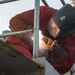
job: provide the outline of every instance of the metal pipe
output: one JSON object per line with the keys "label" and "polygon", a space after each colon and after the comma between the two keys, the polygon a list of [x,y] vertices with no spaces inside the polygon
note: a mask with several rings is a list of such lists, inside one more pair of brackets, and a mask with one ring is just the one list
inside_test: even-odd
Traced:
{"label": "metal pipe", "polygon": [[40,0],[35,0],[35,4],[34,15],[34,35],[33,48],[33,58],[38,57],[39,49],[39,10],[40,4]]}
{"label": "metal pipe", "polygon": [[23,34],[29,32],[33,31],[33,29],[28,29],[30,30],[25,30],[16,32],[12,32],[4,34],[0,34],[0,37],[5,37],[13,35]]}
{"label": "metal pipe", "polygon": [[64,0],[60,0],[63,5],[67,5],[66,4]]}
{"label": "metal pipe", "polygon": [[0,0],[0,4],[8,3],[8,2],[19,1],[17,0]]}
{"label": "metal pipe", "polygon": [[48,2],[47,4],[46,0],[42,0],[42,1],[44,4],[44,5],[49,7]]}

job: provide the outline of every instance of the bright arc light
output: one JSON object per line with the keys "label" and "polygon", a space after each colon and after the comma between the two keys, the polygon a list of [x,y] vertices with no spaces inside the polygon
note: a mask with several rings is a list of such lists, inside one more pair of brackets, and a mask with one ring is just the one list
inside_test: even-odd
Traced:
{"label": "bright arc light", "polygon": [[42,42],[41,39],[42,41],[43,36],[41,31],[39,31],[39,44],[43,43]]}
{"label": "bright arc light", "polygon": [[[39,43],[40,45],[42,41],[41,41],[43,37],[42,33],[43,32],[39,30]],[[34,36],[33,35],[32,40],[34,40]]]}
{"label": "bright arc light", "polygon": [[[39,30],[39,48],[40,52],[44,52],[45,48],[43,45],[42,38],[43,40],[44,34],[43,36],[42,31]],[[34,41],[34,36],[32,36],[32,40]]]}

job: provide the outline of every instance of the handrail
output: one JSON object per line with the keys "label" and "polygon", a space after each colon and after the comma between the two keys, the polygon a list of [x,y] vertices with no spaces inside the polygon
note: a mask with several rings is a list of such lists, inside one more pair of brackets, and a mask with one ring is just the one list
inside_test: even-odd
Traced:
{"label": "handrail", "polygon": [[47,4],[46,0],[42,0],[42,1],[44,4],[44,5],[49,7],[48,2]]}
{"label": "handrail", "polygon": [[4,34],[0,34],[0,37],[5,37],[13,35],[23,34],[29,32],[33,31],[33,29],[28,29],[30,30],[26,30],[15,32],[11,32]]}
{"label": "handrail", "polygon": [[39,11],[40,7],[40,0],[35,0],[35,4],[34,15],[34,35],[33,48],[33,58],[34,58],[38,57],[39,53],[38,55],[39,51],[39,17],[40,9]]}
{"label": "handrail", "polygon": [[60,0],[63,5],[67,5],[66,4],[64,0]]}

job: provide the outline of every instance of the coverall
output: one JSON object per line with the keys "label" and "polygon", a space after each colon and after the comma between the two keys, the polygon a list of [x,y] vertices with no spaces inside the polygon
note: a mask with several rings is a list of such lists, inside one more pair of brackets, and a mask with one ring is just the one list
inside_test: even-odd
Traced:
{"label": "coverall", "polygon": [[[46,56],[48,61],[50,62],[50,65],[51,63],[53,67],[61,74],[63,74],[69,71],[74,63],[75,61],[75,35],[73,34],[68,37],[59,42],[59,44],[62,48],[63,46],[64,51],[62,50],[58,50],[52,55],[53,52],[48,53],[48,56]],[[26,11],[16,15],[13,17],[12,18],[10,21],[10,26],[13,32],[17,31],[21,31],[24,30],[29,29],[30,24],[33,28],[34,24],[34,9],[32,9],[27,11]],[[24,39],[21,35],[21,38],[20,38],[17,36],[9,36],[8,39],[7,38],[5,42],[14,48],[18,51],[22,53],[24,55],[31,59],[32,57],[32,50],[33,50],[28,44],[26,41],[27,39],[26,40],[22,40],[22,38]],[[49,21],[55,12],[57,12],[57,9],[51,8],[53,7],[40,6],[40,22],[39,26],[40,24],[39,28],[42,32],[44,36],[50,37],[50,35],[48,33],[47,29],[48,25],[47,27]],[[65,53],[69,56],[65,57],[64,53],[65,55]]]}

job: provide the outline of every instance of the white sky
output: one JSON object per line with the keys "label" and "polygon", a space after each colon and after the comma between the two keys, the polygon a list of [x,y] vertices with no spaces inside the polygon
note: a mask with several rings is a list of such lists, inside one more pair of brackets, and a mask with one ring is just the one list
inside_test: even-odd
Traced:
{"label": "white sky", "polygon": [[[9,27],[9,21],[12,17],[13,16],[21,12],[34,8],[34,6],[35,0],[18,0],[20,1],[16,1],[3,4],[0,4],[0,34],[1,34],[3,30],[10,30]],[[53,7],[57,9],[61,8],[62,4],[60,1],[61,0],[45,0],[48,2],[49,6]],[[65,0],[66,3],[70,3],[70,0]],[[41,2],[41,0],[40,1],[40,6],[44,4]]]}

